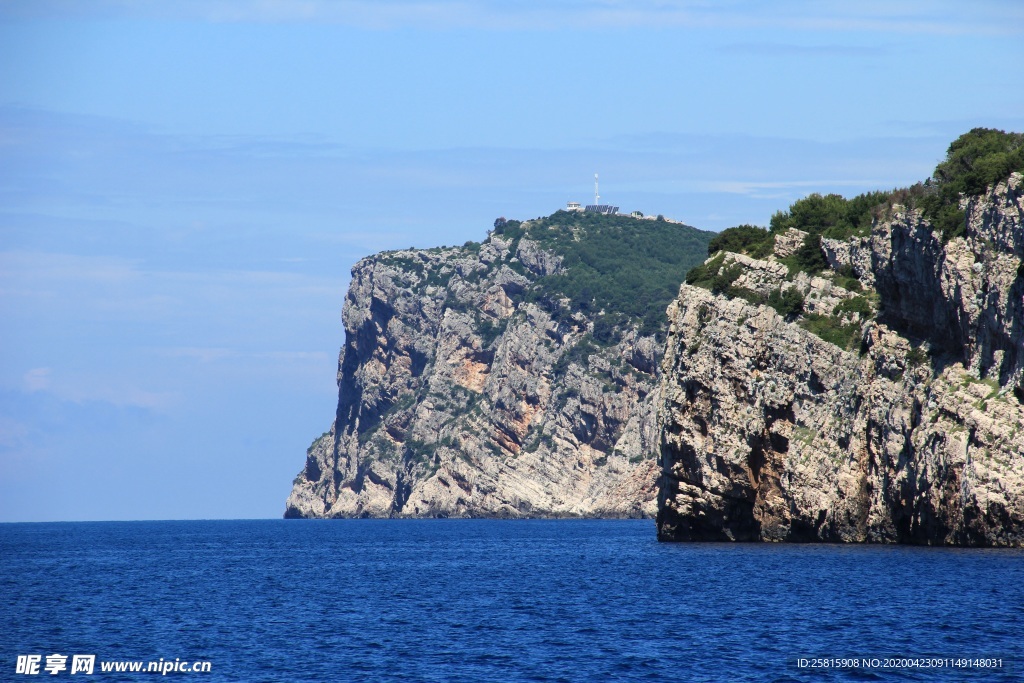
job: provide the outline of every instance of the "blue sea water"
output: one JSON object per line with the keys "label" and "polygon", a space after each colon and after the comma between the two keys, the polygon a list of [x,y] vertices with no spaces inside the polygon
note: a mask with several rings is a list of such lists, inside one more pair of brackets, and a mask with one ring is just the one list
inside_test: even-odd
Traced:
{"label": "blue sea water", "polygon": [[[167,674],[179,681],[814,681],[829,680],[1024,681],[1024,551],[873,546],[733,544],[658,544],[652,521],[349,520],[345,521],[265,521],[0,524],[0,680],[158,680],[160,673],[102,673],[101,661],[208,661],[211,671]],[[18,655],[96,654],[94,674],[17,674]],[[1002,668],[881,668],[887,658],[1001,658]],[[801,658],[877,658],[880,665],[836,670],[800,667]]]}

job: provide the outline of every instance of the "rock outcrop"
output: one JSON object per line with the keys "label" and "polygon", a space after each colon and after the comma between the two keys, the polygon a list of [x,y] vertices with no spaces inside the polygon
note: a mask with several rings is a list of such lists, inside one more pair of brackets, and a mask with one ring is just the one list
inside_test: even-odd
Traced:
{"label": "rock outcrop", "polygon": [[[658,533],[663,540],[731,540],[877,542],[1020,547],[1024,540],[1024,180],[1018,172],[982,195],[965,199],[966,235],[944,242],[919,212],[898,207],[873,223],[870,235],[820,242],[830,268],[822,276],[794,275],[773,256],[764,261],[730,253],[714,264],[724,272],[730,268],[730,294],[685,284],[669,310],[671,323],[660,392],[661,462]],[[763,303],[774,293],[800,292],[803,313]]]}
{"label": "rock outcrop", "polygon": [[[387,252],[356,263],[343,312],[346,337],[338,368],[339,401],[333,426],[311,445],[287,503],[285,517],[499,517],[564,516],[653,517],[656,511],[657,449],[656,394],[662,346],[638,319],[605,316],[597,301],[585,311],[543,284],[570,271],[562,256],[531,237],[531,222],[504,232],[496,229],[484,243],[455,248]],[[701,258],[710,235],[686,228],[703,237],[675,283]],[[571,230],[578,241],[587,228],[542,223],[537,231]]]}

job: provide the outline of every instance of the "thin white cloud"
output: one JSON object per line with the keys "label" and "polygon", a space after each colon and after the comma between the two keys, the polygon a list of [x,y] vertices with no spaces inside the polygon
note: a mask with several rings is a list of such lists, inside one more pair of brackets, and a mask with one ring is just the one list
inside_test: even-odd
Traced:
{"label": "thin white cloud", "polygon": [[181,395],[176,392],[169,392],[151,391],[128,385],[103,385],[95,386],[67,385],[56,388],[53,392],[58,398],[76,403],[98,402],[107,403],[120,408],[132,407],[159,412],[166,412],[181,401]]}
{"label": "thin white cloud", "polygon": [[48,281],[73,279],[83,282],[121,286],[126,285],[132,280],[138,277],[137,263],[120,258],[89,256],[48,252],[43,253],[20,250],[0,251],[0,271],[9,277],[19,273],[39,281]]}
{"label": "thin white cloud", "polygon": [[116,407],[132,407],[158,411],[165,411],[177,402],[180,396],[174,392],[150,391],[128,383],[106,380],[94,377],[65,375],[55,372],[49,367],[29,369],[22,377],[22,390],[31,394],[42,393],[49,394],[60,400],[79,404],[93,402],[107,403]]}
{"label": "thin white cloud", "polygon": [[767,182],[755,181],[743,181],[733,180],[700,182],[695,185],[698,191],[745,195],[762,198],[786,197],[786,193],[776,193],[764,194],[764,190],[774,190],[819,189],[825,187],[862,187],[883,186],[885,182],[875,179],[816,179],[812,180],[794,180]]}
{"label": "thin white cloud", "polygon": [[256,358],[262,358],[284,362],[296,362],[313,361],[320,362],[331,359],[331,355],[324,352],[296,351],[274,351],[252,354]]}
{"label": "thin white cloud", "polygon": [[235,356],[238,353],[233,350],[225,348],[193,347],[176,347],[178,348],[164,349],[160,350],[160,355],[172,358],[183,358],[198,361],[202,363],[210,363]]}
{"label": "thin white cloud", "polygon": [[788,43],[766,42],[748,42],[723,46],[722,51],[729,52],[747,54],[758,56],[789,56],[801,59],[821,57],[848,57],[853,58],[876,57],[885,57],[891,51],[891,47],[837,44],[817,44],[801,45]]}
{"label": "thin white cloud", "polygon": [[32,393],[43,391],[49,388],[50,384],[50,377],[52,370],[48,367],[36,368],[27,371],[23,376],[23,381],[25,390]]}
{"label": "thin white cloud", "polygon": [[90,303],[98,309],[110,312],[137,313],[146,308],[155,313],[154,304],[178,305],[185,295],[208,296],[225,292],[235,292],[239,297],[252,290],[286,290],[295,294],[334,294],[338,290],[335,280],[285,272],[256,270],[210,270],[198,272],[152,269],[144,267],[140,261],[116,257],[94,256],[23,250],[0,251],[0,303],[9,305],[15,301],[54,297],[58,294],[65,296],[70,292],[89,295]]}
{"label": "thin white cloud", "polygon": [[155,352],[161,356],[171,358],[183,358],[197,361],[201,363],[212,363],[224,360],[253,359],[273,360],[283,362],[325,361],[331,359],[331,355],[324,352],[314,351],[281,351],[241,352],[237,350],[219,347],[177,347],[173,348],[160,349]]}
{"label": "thin white cloud", "polygon": [[339,24],[368,29],[390,29],[400,27],[436,29],[551,30],[690,27],[731,29],[760,28],[815,32],[866,32],[926,34],[1018,34],[1024,32],[1024,9],[1014,3],[986,2],[967,3],[896,0],[889,2],[828,2],[714,3],[695,0],[549,0],[545,2],[515,2],[446,0],[181,0],[171,3],[160,0],[101,0],[84,4],[75,0],[38,0],[34,2],[0,1],[0,18],[142,18],[219,22]]}

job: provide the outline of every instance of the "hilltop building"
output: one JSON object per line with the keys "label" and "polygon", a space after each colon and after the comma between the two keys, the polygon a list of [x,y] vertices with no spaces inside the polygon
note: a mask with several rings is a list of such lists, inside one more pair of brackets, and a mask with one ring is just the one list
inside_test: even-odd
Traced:
{"label": "hilltop building", "polygon": [[[612,205],[600,203],[600,199],[598,181],[598,175],[595,173],[595,188],[594,203],[584,206],[575,201],[569,201],[566,206],[565,211],[572,212],[579,212],[596,213],[604,215],[617,215],[624,216],[628,214],[619,214],[619,207]],[[638,220],[659,220],[671,223],[685,225],[682,221],[666,218],[663,216],[645,215],[639,211],[634,211],[627,215]]]}
{"label": "hilltop building", "polygon": [[606,204],[601,204],[598,186],[598,174],[595,174],[595,189],[594,204],[588,205],[583,209],[579,202],[571,201],[567,203],[566,211],[582,211],[607,215],[617,215],[619,207]]}
{"label": "hilltop building", "polygon": [[606,215],[617,215],[620,207],[603,204],[597,204],[581,206],[579,202],[568,201],[565,210],[569,212],[583,212],[598,213]]}

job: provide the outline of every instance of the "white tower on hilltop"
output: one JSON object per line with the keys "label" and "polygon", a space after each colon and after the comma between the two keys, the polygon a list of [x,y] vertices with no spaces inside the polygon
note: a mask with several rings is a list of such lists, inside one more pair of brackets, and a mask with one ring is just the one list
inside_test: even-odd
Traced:
{"label": "white tower on hilltop", "polygon": [[595,187],[594,204],[585,206],[584,212],[595,213],[606,215],[615,215],[618,211],[618,206],[604,205],[600,204],[599,183],[599,178],[597,173],[595,173]]}

